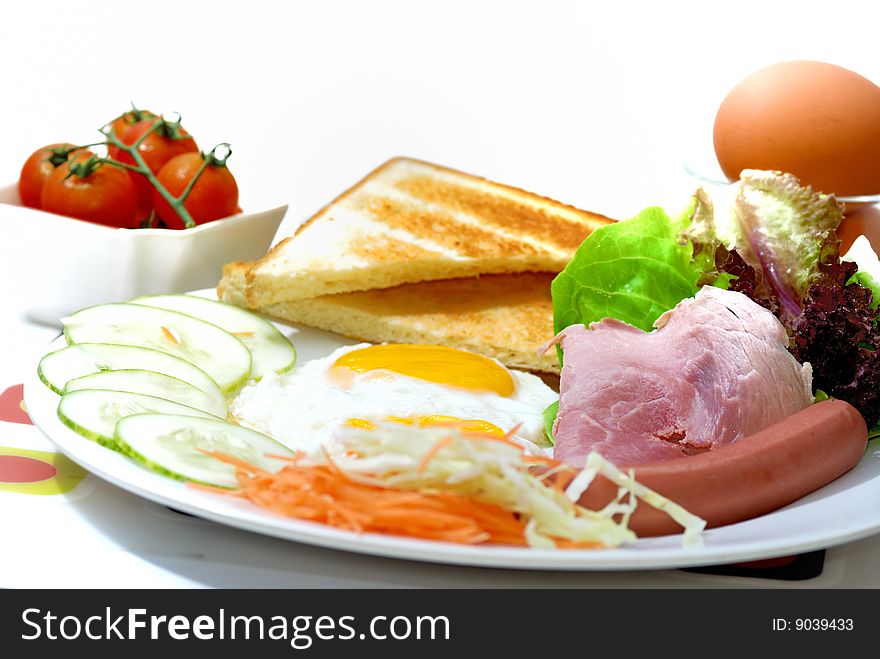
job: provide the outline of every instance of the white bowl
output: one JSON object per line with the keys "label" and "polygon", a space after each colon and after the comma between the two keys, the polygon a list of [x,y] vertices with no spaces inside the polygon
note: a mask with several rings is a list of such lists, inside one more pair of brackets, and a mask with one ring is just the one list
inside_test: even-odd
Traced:
{"label": "white bowl", "polygon": [[27,271],[19,274],[28,279],[30,289],[40,293],[27,304],[27,316],[38,322],[59,326],[61,318],[79,309],[95,304],[127,300],[137,296],[157,293],[178,292],[214,287],[220,278],[223,264],[236,260],[254,260],[265,254],[287,210],[286,205],[259,212],[242,214],[183,230],[113,228],[21,206],[16,184],[0,188],[0,214],[16,223],[16,242],[28,254]]}

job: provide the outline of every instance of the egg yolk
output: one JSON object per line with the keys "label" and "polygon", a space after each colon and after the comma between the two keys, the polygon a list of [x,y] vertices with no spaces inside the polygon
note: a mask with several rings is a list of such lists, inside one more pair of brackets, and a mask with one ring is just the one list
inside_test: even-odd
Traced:
{"label": "egg yolk", "polygon": [[[505,437],[505,433],[502,429],[488,421],[476,419],[465,420],[457,417],[441,415],[426,415],[428,416],[405,417],[385,417],[386,421],[404,425],[416,425],[420,427],[453,427],[465,434],[475,434]],[[346,426],[369,430],[375,429],[376,425],[367,419],[353,418],[346,421]]]}
{"label": "egg yolk", "polygon": [[501,396],[511,396],[515,390],[515,382],[509,371],[494,361],[481,355],[443,346],[400,344],[388,344],[371,346],[346,353],[335,362],[333,368],[346,368],[360,373],[377,370],[388,370],[410,377],[473,391],[493,392]]}

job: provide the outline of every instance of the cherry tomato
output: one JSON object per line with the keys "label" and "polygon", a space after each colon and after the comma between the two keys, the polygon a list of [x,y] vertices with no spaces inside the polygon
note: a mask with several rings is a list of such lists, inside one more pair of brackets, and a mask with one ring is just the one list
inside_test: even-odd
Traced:
{"label": "cherry tomato", "polygon": [[[193,152],[198,152],[198,147],[194,139],[179,124],[154,117],[142,120],[130,126],[118,137],[123,144],[132,145],[151,129],[155,123],[160,121],[161,125],[140,143],[138,150],[149,168],[153,173],[157,173],[165,163],[173,157],[182,153]],[[134,159],[127,153],[117,147],[110,146],[110,157],[125,163],[135,165]]]}
{"label": "cherry tomato", "polygon": [[110,124],[111,129],[116,136],[121,138],[122,134],[131,126],[145,119],[156,117],[155,113],[148,110],[142,110],[133,107],[132,109],[122,114],[113,120]]}
{"label": "cherry tomato", "polygon": [[136,187],[126,171],[100,161],[95,157],[78,156],[74,159],[57,167],[47,180],[42,192],[41,201],[43,210],[110,226],[132,228],[137,227],[137,209],[138,197]]}
{"label": "cherry tomato", "polygon": [[[155,175],[165,163],[176,155],[189,152],[198,153],[199,149],[194,139],[176,122],[170,122],[155,117],[142,120],[130,126],[119,136],[119,140],[125,145],[133,145],[159,121],[161,125],[143,140],[137,148],[147,166]],[[138,190],[140,212],[148,215],[151,209],[153,186],[144,175],[131,172],[130,174]],[[126,164],[135,165],[132,155],[112,145],[109,149],[110,157]]]}
{"label": "cherry tomato", "polygon": [[75,153],[81,153],[82,151],[71,151],[75,146],[68,143],[56,143],[42,147],[31,154],[22,167],[18,184],[20,197],[23,205],[32,208],[40,208],[40,198],[45,182],[57,167],[65,162]]}
{"label": "cherry tomato", "polygon": [[[175,197],[180,196],[198,172],[207,158],[209,162],[193,186],[184,202],[184,207],[198,225],[242,212],[238,203],[238,189],[236,181],[223,160],[217,160],[212,154],[186,153],[177,156],[168,161],[159,172],[157,177],[160,183]],[[183,229],[185,225],[183,221],[158,191],[153,191],[153,202],[159,216],[169,228]]]}

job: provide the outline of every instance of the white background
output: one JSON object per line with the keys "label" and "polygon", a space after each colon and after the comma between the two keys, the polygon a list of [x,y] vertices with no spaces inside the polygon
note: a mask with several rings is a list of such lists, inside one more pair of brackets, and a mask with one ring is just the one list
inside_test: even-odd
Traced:
{"label": "white background", "polygon": [[877,37],[880,9],[869,1],[731,2],[461,2],[268,2],[264,0],[157,3],[89,2],[23,2],[6,4],[0,15],[0,59],[3,75],[0,133],[0,182],[16,180],[22,160],[35,148],[52,141],[93,141],[97,127],[126,108],[130,99],[156,112],[179,111],[203,148],[226,140],[234,146],[230,167],[238,178],[245,210],[253,210],[278,200],[291,203],[290,221],[301,220],[380,162],[397,154],[420,157],[533,190],[619,219],[651,204],[683,206],[691,186],[680,165],[696,149],[711,149],[711,124],[719,102],[732,85],[753,70],[782,59],[818,59],[840,64],[880,83]]}
{"label": "white background", "polygon": [[[6,3],[0,11],[0,185],[16,181],[23,160],[37,147],[56,141],[92,142],[98,127],[127,108],[129,99],[156,112],[179,111],[203,149],[225,140],[234,146],[230,166],[239,182],[244,210],[258,210],[280,201],[291,204],[286,227],[303,219],[382,161],[399,154],[420,157],[534,191],[620,219],[648,205],[683,206],[695,184],[683,171],[682,162],[711,151],[711,127],[718,104],[733,84],[757,68],[783,59],[818,59],[842,65],[880,83],[880,5],[862,0],[779,2],[490,2],[267,2],[263,0],[159,3],[42,1]],[[277,546],[250,536],[213,542],[214,526],[196,540],[203,562],[182,555],[160,561],[150,541],[109,535],[100,542],[120,548],[91,565],[111,585],[125,572],[131,584],[254,584],[245,556]],[[511,583],[505,572],[457,571],[336,554],[332,560],[317,550],[287,543],[277,547],[277,583],[308,585],[496,585]],[[822,582],[803,585],[879,585],[872,563],[880,544],[877,538],[830,552]],[[0,305],[0,334],[10,344],[0,354],[7,368],[52,338],[54,329],[35,330],[18,322],[17,311]],[[571,584],[681,586],[729,584],[677,572],[652,575],[591,575]],[[0,293],[27,284],[27,271],[9,267],[0,236]],[[38,570],[4,575],[32,586],[50,563],[44,560]],[[560,579],[522,575],[519,585],[560,585]],[[227,563],[245,560],[221,579],[206,559]],[[113,556],[140,565],[137,572],[115,565]],[[39,267],[39,246],[30,246],[29,265]]]}

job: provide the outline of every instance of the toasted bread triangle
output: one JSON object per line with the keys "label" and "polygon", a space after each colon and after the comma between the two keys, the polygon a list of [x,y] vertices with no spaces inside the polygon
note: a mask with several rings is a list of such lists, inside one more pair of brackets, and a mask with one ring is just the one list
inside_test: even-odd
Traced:
{"label": "toasted bread triangle", "polygon": [[[444,345],[476,352],[499,360],[507,366],[545,373],[560,373],[555,350],[538,355],[538,348],[553,336],[553,316],[549,285],[554,275],[547,273],[521,273],[416,283],[385,289],[329,295],[268,305],[258,311],[281,322],[304,325],[375,343],[411,343]],[[240,285],[243,268],[230,266],[223,284],[218,289],[219,298],[232,303],[242,303]]]}
{"label": "toasted bread triangle", "polygon": [[385,163],[329,204],[257,262],[237,267],[223,276],[240,277],[233,288],[241,294],[240,304],[253,308],[333,294],[395,287],[407,283],[505,273],[561,271],[584,238],[594,229],[612,220],[524,191],[436,165],[407,158],[396,158]]}

